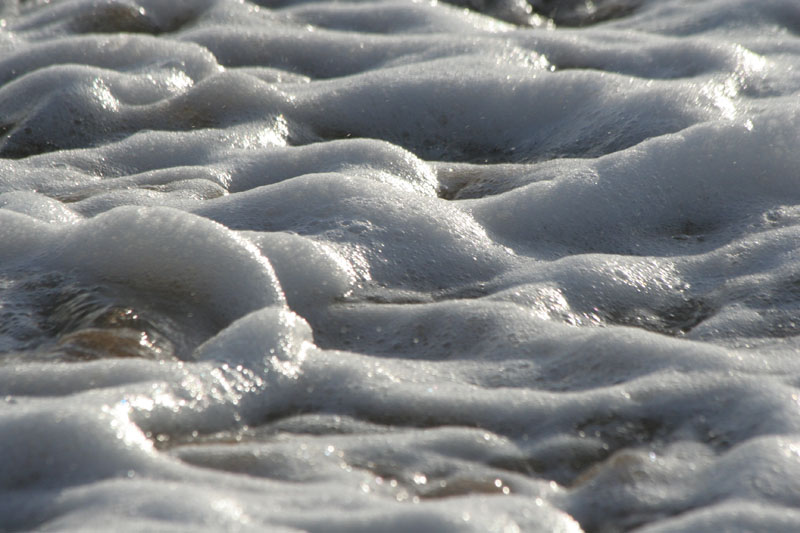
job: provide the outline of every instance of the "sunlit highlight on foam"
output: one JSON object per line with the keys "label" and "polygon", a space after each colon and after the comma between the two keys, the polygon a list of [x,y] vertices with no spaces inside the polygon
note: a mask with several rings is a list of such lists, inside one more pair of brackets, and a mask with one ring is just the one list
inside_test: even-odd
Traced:
{"label": "sunlit highlight on foam", "polygon": [[112,406],[104,406],[102,410],[111,416],[110,426],[116,430],[116,435],[125,445],[134,447],[154,453],[153,443],[146,436],[137,425],[130,420],[131,410],[140,406],[134,406],[128,399],[124,399]]}

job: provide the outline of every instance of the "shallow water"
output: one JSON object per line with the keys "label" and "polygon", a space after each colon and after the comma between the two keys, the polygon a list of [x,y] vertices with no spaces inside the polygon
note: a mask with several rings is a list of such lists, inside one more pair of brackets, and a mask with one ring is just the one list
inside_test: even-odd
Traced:
{"label": "shallow water", "polygon": [[667,0],[382,2],[186,0],[10,0],[0,7],[0,530],[104,531],[111,520],[120,531],[540,531],[545,532],[788,531],[800,525],[800,99],[800,5],[794,0]]}

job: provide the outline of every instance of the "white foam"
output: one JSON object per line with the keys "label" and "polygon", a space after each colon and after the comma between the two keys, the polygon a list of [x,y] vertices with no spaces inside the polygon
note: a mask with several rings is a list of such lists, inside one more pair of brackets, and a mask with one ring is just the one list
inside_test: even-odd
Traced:
{"label": "white foam", "polygon": [[554,13],[546,2],[417,2],[57,0],[50,2],[0,2],[0,524],[2,530],[86,531],[116,526],[125,531],[642,531],[793,530],[798,524],[800,285],[798,274],[798,68],[800,13],[794,0],[684,2],[677,0],[562,2]]}

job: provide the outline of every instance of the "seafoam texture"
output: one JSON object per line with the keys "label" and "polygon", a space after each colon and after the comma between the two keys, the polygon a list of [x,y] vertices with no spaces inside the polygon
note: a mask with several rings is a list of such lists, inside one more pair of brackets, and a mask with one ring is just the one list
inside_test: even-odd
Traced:
{"label": "seafoam texture", "polygon": [[800,528],[800,13],[797,0],[391,1],[81,0],[4,0],[0,10],[0,530],[186,531],[439,532],[787,531]]}

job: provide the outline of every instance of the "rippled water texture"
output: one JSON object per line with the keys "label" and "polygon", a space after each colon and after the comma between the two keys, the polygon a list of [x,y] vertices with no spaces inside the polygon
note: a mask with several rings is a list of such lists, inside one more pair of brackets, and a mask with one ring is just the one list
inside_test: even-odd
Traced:
{"label": "rippled water texture", "polygon": [[0,531],[116,531],[543,532],[791,531],[800,527],[800,3],[795,0],[511,0],[477,1],[4,0],[0,2]]}

